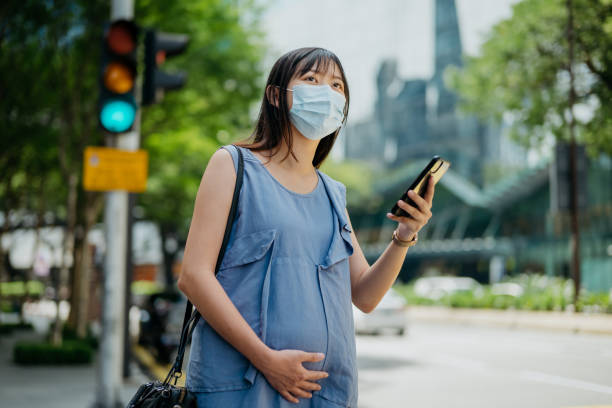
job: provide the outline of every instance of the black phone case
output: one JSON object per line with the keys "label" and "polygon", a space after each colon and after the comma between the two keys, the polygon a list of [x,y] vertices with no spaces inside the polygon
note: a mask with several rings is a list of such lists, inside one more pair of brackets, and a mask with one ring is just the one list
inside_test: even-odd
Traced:
{"label": "black phone case", "polygon": [[[418,208],[418,206],[408,195],[408,190],[414,190],[418,195],[422,197],[425,195],[428,183],[421,184],[421,188],[416,192],[416,188],[421,182],[425,177],[430,177],[429,173],[435,164],[440,158],[438,155],[434,155],[428,164],[401,197],[400,199],[406,202],[413,207]],[[401,208],[400,208],[396,202],[391,210],[391,213],[397,216],[401,216],[406,217],[413,218],[412,216]]]}

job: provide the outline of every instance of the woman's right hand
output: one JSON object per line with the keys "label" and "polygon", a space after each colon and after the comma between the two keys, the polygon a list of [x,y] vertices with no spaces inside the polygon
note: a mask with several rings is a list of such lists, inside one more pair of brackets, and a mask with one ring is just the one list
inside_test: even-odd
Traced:
{"label": "woman's right hand", "polygon": [[328,373],[323,371],[307,370],[301,363],[305,361],[312,362],[321,361],[324,357],[324,353],[312,353],[299,350],[286,349],[284,350],[270,350],[268,357],[260,370],[271,385],[274,388],[287,400],[294,403],[300,402],[297,397],[306,398],[312,398],[311,391],[320,390],[321,386],[314,381],[328,377]]}

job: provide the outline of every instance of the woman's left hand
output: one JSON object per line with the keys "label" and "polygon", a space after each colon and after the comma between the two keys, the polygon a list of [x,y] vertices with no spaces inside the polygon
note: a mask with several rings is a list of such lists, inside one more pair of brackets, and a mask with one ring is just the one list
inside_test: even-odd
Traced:
{"label": "woman's left hand", "polygon": [[398,222],[397,233],[399,239],[404,240],[412,240],[415,234],[428,222],[432,215],[431,209],[435,186],[434,179],[430,175],[428,182],[428,186],[424,197],[420,196],[410,189],[408,194],[410,199],[419,207],[417,209],[401,199],[397,202],[399,207],[411,215],[413,218],[405,216],[397,216],[391,213],[386,214],[387,218],[391,219]]}

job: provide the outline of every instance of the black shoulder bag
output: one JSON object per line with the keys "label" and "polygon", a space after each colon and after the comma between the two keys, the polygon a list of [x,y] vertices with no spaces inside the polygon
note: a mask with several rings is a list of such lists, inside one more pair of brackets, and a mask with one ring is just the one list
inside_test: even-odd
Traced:
{"label": "black shoulder bag", "polygon": [[[182,365],[186,347],[199,320],[200,314],[196,309],[192,312],[192,304],[188,299],[176,359],[168,374],[163,382],[156,381],[143,384],[139,388],[128,404],[126,408],[196,408],[196,396],[184,387],[176,386],[177,380],[182,376]],[[229,215],[222,244],[216,264],[215,275],[219,270],[230,235],[232,225],[235,215],[243,178],[243,155],[240,149],[234,146],[238,152],[239,158],[237,178]],[[173,377],[175,384],[170,384]]]}

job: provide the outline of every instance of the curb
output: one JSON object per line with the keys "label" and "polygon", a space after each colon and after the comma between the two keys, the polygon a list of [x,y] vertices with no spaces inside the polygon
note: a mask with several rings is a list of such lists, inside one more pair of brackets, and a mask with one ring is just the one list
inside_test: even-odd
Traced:
{"label": "curb", "polygon": [[[163,381],[166,377],[172,366],[172,364],[164,365],[158,363],[150,352],[145,348],[136,344],[132,346],[132,353],[133,357],[148,377],[154,381]],[[185,371],[183,374],[177,381],[176,385],[185,387]]]}
{"label": "curb", "polygon": [[567,312],[545,312],[514,310],[468,309],[458,309],[433,306],[428,307],[418,306],[409,306],[409,315],[412,320],[422,322],[453,323],[468,325],[489,326],[498,327],[538,329],[564,331],[576,333],[587,333],[612,335],[612,314],[590,314]]}

